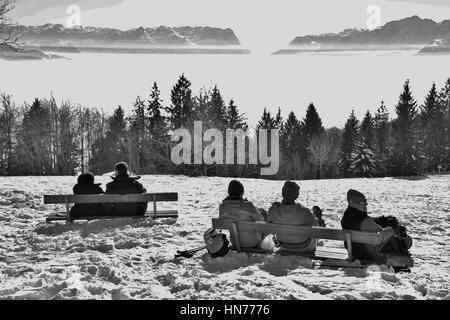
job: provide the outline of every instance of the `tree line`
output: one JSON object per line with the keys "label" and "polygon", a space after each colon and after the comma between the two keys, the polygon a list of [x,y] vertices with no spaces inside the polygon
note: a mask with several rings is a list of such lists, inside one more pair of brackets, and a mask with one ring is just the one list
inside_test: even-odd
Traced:
{"label": "tree line", "polygon": [[[210,128],[222,130],[231,129],[249,130],[246,114],[241,113],[234,100],[225,101],[217,86],[201,89],[197,95],[193,94],[190,82],[183,73],[171,90],[170,103],[166,106],[161,99],[159,87],[155,81],[148,98],[137,97],[130,115],[126,115],[122,107],[118,106],[111,115],[99,109],[84,107],[65,101],[58,105],[54,98],[36,100],[18,107],[10,95],[2,94],[0,98],[0,175],[71,175],[86,171],[101,174],[111,171],[116,162],[127,161],[135,174],[183,174],[193,176],[259,177],[259,165],[228,164],[174,165],[171,160],[171,150],[175,143],[171,138],[172,131],[181,127],[192,131],[196,120],[203,123],[203,132]],[[325,129],[314,103],[309,104],[303,119],[291,111],[284,119],[280,107],[275,115],[265,109],[255,129],[280,129],[280,169],[273,179],[309,179],[355,177],[408,176],[450,170],[450,78],[440,90],[433,84],[423,104],[419,105],[413,96],[409,81],[406,81],[395,108],[395,114],[392,120],[383,101],[373,115],[369,110],[360,123],[352,110],[343,129],[336,127]]]}

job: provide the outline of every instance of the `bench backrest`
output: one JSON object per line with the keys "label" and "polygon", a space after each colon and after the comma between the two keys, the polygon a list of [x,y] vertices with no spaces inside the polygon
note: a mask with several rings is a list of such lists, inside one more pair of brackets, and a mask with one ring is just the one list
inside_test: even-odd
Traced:
{"label": "bench backrest", "polygon": [[316,227],[292,226],[283,225],[261,222],[236,222],[220,219],[212,219],[213,228],[218,229],[223,229],[231,231],[233,230],[233,224],[235,223],[238,230],[245,232],[259,232],[267,234],[276,234],[297,235],[301,234],[303,236],[318,239],[323,239],[343,241],[348,241],[348,234],[351,234],[351,242],[370,244],[380,244],[382,240],[382,233],[374,233],[357,231],[336,229]]}
{"label": "bench backrest", "polygon": [[78,204],[101,203],[118,203],[141,202],[153,202],[174,201],[178,201],[178,193],[154,193],[150,194],[130,194],[126,195],[106,194],[84,195],[44,195],[44,204],[62,204],[73,203]]}

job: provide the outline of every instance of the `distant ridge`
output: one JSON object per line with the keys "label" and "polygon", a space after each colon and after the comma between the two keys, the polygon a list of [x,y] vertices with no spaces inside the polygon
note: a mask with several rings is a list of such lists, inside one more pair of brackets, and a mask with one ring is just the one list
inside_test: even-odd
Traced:
{"label": "distant ridge", "polygon": [[28,45],[37,46],[84,46],[93,45],[116,46],[126,45],[145,46],[239,46],[240,42],[232,29],[228,28],[224,29],[208,27],[173,27],[162,26],[151,28],[147,28],[141,27],[123,31],[118,29],[98,27],[82,27],[68,28],[60,24],[47,24],[40,26],[23,26],[23,36],[22,40]]}
{"label": "distant ridge", "polygon": [[374,30],[356,29],[347,29],[339,33],[330,33],[315,35],[298,36],[291,41],[288,49],[281,50],[277,53],[289,53],[290,50],[301,49],[316,51],[336,50],[348,48],[352,50],[365,49],[374,49],[386,47],[393,48],[406,48],[410,46],[420,49],[420,47],[427,45],[438,39],[450,39],[450,20],[445,20],[439,23],[429,19],[423,19],[417,16],[414,16],[390,22]]}

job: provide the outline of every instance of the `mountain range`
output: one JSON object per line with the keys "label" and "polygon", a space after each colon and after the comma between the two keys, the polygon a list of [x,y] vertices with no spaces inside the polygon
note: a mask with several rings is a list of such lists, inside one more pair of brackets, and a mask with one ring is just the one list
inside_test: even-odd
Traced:
{"label": "mountain range", "polygon": [[141,27],[123,31],[118,29],[98,27],[82,27],[68,28],[60,24],[47,24],[40,26],[22,26],[23,36],[22,40],[28,45],[35,46],[189,46],[193,45],[200,46],[237,46],[241,44],[231,28],[226,29],[207,27],[177,27],[173,28],[165,26],[161,26],[153,28],[147,28]]}
{"label": "mountain range", "polygon": [[418,49],[434,42],[438,39],[450,39],[450,20],[445,20],[439,23],[429,19],[423,19],[417,16],[414,16],[390,22],[374,30],[360,29],[347,29],[339,33],[329,33],[317,35],[313,35],[299,36],[293,39],[289,45],[289,49],[282,50],[276,53],[289,53],[289,50],[296,49],[315,50],[313,51],[348,49],[356,50],[361,49],[393,48],[397,49],[401,48],[414,47]]}

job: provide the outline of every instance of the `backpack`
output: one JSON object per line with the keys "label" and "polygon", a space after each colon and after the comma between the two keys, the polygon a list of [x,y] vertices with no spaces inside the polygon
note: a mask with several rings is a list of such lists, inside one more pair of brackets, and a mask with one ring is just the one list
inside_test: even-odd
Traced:
{"label": "backpack", "polygon": [[204,240],[208,252],[212,258],[223,257],[228,253],[229,249],[229,242],[226,235],[217,230],[213,228],[209,228],[204,234]]}

